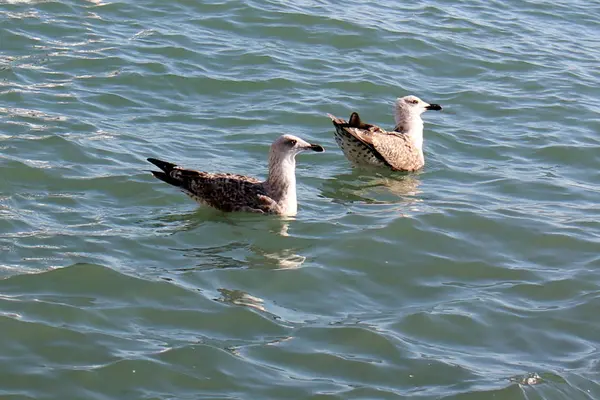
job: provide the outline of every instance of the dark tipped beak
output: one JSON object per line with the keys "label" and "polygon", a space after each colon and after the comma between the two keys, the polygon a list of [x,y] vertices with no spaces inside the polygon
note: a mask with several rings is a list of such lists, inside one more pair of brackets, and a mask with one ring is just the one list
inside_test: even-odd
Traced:
{"label": "dark tipped beak", "polygon": [[324,152],[324,148],[321,146],[317,144],[310,144],[310,146],[308,148],[316,152]]}
{"label": "dark tipped beak", "polygon": [[437,111],[442,110],[442,106],[438,104],[430,104],[424,108],[428,109],[426,110],[435,110]]}

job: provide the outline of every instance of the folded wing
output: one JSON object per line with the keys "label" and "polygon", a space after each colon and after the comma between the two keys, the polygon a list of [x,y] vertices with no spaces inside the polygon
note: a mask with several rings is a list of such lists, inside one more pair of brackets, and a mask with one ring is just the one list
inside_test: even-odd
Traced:
{"label": "folded wing", "polygon": [[348,159],[358,164],[369,164],[379,166],[384,165],[394,170],[411,171],[419,169],[422,165],[420,158],[420,153],[411,143],[408,137],[403,133],[387,131],[375,125],[362,122],[358,114],[353,112],[348,122],[328,113],[336,129],[335,135],[336,141]]}
{"label": "folded wing", "polygon": [[152,158],[147,159],[163,171],[151,171],[155,177],[180,189],[198,202],[226,212],[237,211],[244,211],[262,213],[277,213],[278,204],[267,195],[261,182],[254,178],[236,174],[210,173],[181,168],[174,164]]}

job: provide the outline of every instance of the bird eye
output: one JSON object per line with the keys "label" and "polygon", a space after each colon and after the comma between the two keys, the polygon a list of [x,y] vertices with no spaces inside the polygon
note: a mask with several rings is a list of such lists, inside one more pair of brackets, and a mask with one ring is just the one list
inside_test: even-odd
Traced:
{"label": "bird eye", "polygon": [[418,100],[416,99],[414,99],[410,102],[413,104],[418,104]]}
{"label": "bird eye", "polygon": [[292,138],[289,142],[291,146],[295,146],[297,142],[297,140],[293,139]]}

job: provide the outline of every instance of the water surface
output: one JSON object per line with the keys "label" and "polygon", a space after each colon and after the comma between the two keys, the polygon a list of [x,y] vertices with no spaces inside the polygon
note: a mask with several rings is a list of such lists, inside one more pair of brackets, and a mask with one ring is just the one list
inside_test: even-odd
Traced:
{"label": "water surface", "polygon": [[[599,4],[580,1],[526,1],[406,4],[396,2],[150,1],[14,1],[0,3],[0,397],[15,399],[247,399],[600,399],[600,271],[600,203]],[[291,133],[327,148],[325,153],[298,156],[299,214],[295,219],[223,214],[198,207],[182,194],[151,177],[146,157],[160,157],[192,168],[265,176],[268,146],[281,133]],[[352,169],[336,145],[327,112],[347,118],[354,109],[368,122],[392,127],[392,100],[407,93],[444,106],[444,112],[425,114],[425,170],[410,175]],[[521,384],[532,376],[539,384]]]}

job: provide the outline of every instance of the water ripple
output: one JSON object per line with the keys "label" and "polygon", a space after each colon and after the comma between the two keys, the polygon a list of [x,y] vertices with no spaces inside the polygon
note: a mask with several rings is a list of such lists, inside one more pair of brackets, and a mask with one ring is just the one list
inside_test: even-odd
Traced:
{"label": "water ripple", "polygon": [[[598,6],[581,1],[488,2],[412,4],[310,1],[290,5],[275,1],[223,2],[94,2],[1,1],[0,56],[0,248],[3,255],[0,265],[0,386],[4,395],[26,398],[282,398],[591,399],[599,397],[598,373],[599,239],[598,152]],[[265,175],[268,144],[281,133],[293,133],[327,147],[322,157],[298,156],[299,216],[291,220],[224,215],[195,205],[147,174],[146,156],[164,157],[194,168]],[[391,104],[395,97],[410,93],[444,106],[444,112],[425,116],[426,169],[411,176],[352,169],[336,147],[326,112],[346,117],[355,109],[370,122],[392,127]]]}

